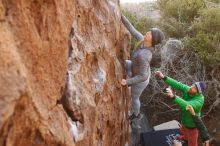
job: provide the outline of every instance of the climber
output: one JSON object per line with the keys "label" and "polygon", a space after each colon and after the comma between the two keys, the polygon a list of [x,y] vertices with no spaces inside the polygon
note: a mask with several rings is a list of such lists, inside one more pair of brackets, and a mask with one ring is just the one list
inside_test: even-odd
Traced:
{"label": "climber", "polygon": [[199,118],[200,116],[202,107],[204,103],[204,98],[203,94],[202,94],[206,87],[206,84],[203,82],[196,82],[190,87],[179,82],[167,76],[164,76],[160,71],[156,71],[158,72],[155,72],[155,76],[159,78],[164,80],[166,84],[170,85],[173,88],[179,90],[183,92],[183,94],[182,98],[174,94],[171,88],[167,88],[166,93],[169,98],[173,100],[173,102],[180,106],[180,110],[181,114],[182,122],[180,129],[181,133],[180,139],[187,140],[188,142],[188,146],[198,146],[198,131],[191,115],[186,109],[187,104],[188,105],[191,105],[195,111],[195,113]]}
{"label": "climber", "polygon": [[155,45],[161,43],[164,38],[164,34],[161,30],[157,28],[153,28],[144,35],[144,36],[134,28],[127,18],[123,15],[122,16],[122,21],[125,26],[129,31],[134,38],[138,40],[137,46],[135,50],[133,52],[131,58],[131,60],[125,60],[125,67],[128,77],[128,79],[122,79],[121,83],[124,87],[126,85],[131,86],[131,98],[132,96],[131,110],[129,115],[129,119],[131,120],[137,118],[139,119],[141,115],[140,114],[140,102],[139,98],[141,94],[146,87],[148,85],[151,74],[150,67],[150,62],[152,58],[152,54],[151,49],[155,47]]}
{"label": "climber", "polygon": [[204,124],[201,118],[197,115],[196,114],[192,106],[191,105],[187,105],[186,108],[186,110],[188,110],[192,116],[192,118],[199,132],[199,134],[202,140],[203,144],[203,146],[215,146],[215,145],[217,146],[217,140],[216,142],[215,138],[211,138],[210,134],[209,134],[208,130]]}

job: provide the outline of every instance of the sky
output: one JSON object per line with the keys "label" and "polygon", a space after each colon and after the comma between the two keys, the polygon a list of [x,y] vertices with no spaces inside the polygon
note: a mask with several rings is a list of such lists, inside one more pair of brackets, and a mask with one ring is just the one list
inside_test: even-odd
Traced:
{"label": "sky", "polygon": [[154,0],[120,0],[121,3],[136,3],[148,1],[156,1]]}

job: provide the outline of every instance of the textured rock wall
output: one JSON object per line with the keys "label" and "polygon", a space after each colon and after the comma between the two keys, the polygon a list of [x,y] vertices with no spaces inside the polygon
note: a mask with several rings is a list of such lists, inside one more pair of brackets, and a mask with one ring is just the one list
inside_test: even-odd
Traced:
{"label": "textured rock wall", "polygon": [[79,141],[79,145],[98,145],[109,146],[124,145],[128,138],[128,125],[125,117],[128,105],[125,97],[127,96],[125,90],[121,87],[120,82],[123,76],[123,57],[125,60],[126,54],[128,57],[128,52],[127,52],[129,36],[125,34],[125,30],[120,20],[120,14],[118,2],[117,0],[108,1],[98,0],[94,1],[79,1],[76,5],[77,9],[76,13],[77,17],[73,20],[72,31],[70,35],[71,44],[68,68],[69,73],[66,98],[68,103],[72,103],[66,106],[70,112],[70,116],[74,117],[73,120],[80,121],[84,135],[84,140]]}
{"label": "textured rock wall", "polygon": [[126,32],[120,20],[119,4],[117,0],[110,0],[106,1],[100,0],[0,0],[0,118],[0,145],[5,146],[42,146],[49,145],[82,146],[99,145],[108,146],[125,145],[129,138],[128,133],[128,124],[125,116],[128,105],[127,93],[126,88],[120,87],[120,81],[124,74],[123,69],[123,61],[128,55],[127,49],[128,49],[129,36]]}

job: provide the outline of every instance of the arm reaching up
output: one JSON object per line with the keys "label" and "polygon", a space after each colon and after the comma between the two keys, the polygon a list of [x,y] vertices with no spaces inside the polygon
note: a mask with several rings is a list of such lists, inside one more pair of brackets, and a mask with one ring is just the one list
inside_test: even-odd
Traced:
{"label": "arm reaching up", "polygon": [[143,40],[143,38],[144,38],[142,34],[134,28],[134,27],[124,15],[122,13],[122,18],[121,16],[122,20],[122,21],[125,26],[134,38],[138,40],[139,41]]}
{"label": "arm reaching up", "polygon": [[160,79],[164,80],[165,83],[169,85],[173,88],[179,90],[183,92],[187,92],[188,91],[190,87],[175,80],[167,76],[163,75],[164,74],[159,71],[156,71],[155,74],[155,76],[159,78]]}

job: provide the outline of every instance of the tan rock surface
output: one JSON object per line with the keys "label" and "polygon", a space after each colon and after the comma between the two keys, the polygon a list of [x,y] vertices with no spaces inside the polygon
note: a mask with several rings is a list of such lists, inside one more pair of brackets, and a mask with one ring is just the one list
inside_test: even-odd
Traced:
{"label": "tan rock surface", "polygon": [[[124,146],[129,139],[128,128],[128,122],[125,115],[128,108],[127,88],[121,88],[120,81],[124,75],[123,64],[123,60],[128,56],[129,36],[120,21],[119,1],[115,0],[110,0],[106,1],[100,0],[35,0],[0,0],[0,145],[5,146],[56,146],[60,145],[71,146],[98,146]],[[67,113],[59,102],[62,96],[63,91],[67,92],[63,98],[68,97],[68,106],[72,114],[71,118],[76,117],[81,123],[77,123],[78,132],[84,133],[80,138],[72,137]],[[71,38],[69,42],[73,49],[69,58],[68,57],[68,37],[72,26]],[[69,72],[68,85],[66,90],[64,90],[67,70]],[[80,119],[75,115],[79,115]]]}

